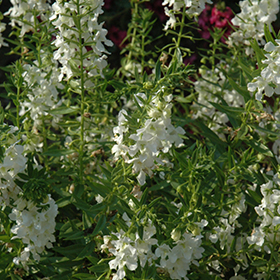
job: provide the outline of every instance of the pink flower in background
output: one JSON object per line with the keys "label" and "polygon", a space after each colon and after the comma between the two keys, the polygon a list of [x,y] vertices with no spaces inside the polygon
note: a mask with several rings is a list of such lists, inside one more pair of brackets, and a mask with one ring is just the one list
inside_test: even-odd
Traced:
{"label": "pink flower in background", "polygon": [[116,26],[112,26],[108,31],[108,36],[111,41],[120,49],[123,49],[127,43],[126,42],[122,43],[126,36],[127,36],[127,32],[123,30],[121,30],[117,27]]}
{"label": "pink flower in background", "polygon": [[220,28],[230,28],[231,20],[233,18],[233,14],[232,10],[228,7],[226,7],[224,11],[218,10],[216,6],[212,9],[210,21],[211,24],[214,24],[215,27]]}
{"label": "pink flower in background", "polygon": [[199,25],[201,29],[200,32],[201,36],[205,39],[209,39],[210,37],[210,30],[213,30],[214,28],[225,29],[224,35],[221,39],[222,42],[225,42],[225,38],[229,36],[232,31],[231,24],[231,20],[234,16],[232,10],[228,7],[226,7],[223,11],[218,9],[217,6],[216,6],[212,8],[210,7],[212,6],[206,5],[206,7],[203,11],[199,17],[198,22]]}

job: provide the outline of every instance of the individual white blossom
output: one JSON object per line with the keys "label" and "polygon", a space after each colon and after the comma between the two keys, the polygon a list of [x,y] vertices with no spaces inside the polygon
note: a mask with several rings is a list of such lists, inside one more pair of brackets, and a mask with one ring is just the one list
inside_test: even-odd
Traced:
{"label": "individual white blossom", "polygon": [[214,3],[210,0],[164,0],[162,4],[164,7],[165,14],[169,17],[169,19],[166,23],[165,29],[166,31],[169,27],[173,28],[176,22],[176,19],[174,14],[180,10],[185,6],[186,8],[186,12],[190,17],[197,16],[205,9],[205,3],[210,4]]}
{"label": "individual white blossom", "polygon": [[[185,131],[180,127],[175,128],[171,122],[172,95],[165,96],[164,98],[160,98],[160,92],[165,90],[165,88],[161,88],[156,94],[152,96],[151,100],[148,105],[148,109],[146,117],[138,121],[138,129],[133,133],[129,133],[131,130],[128,123],[128,113],[123,109],[119,112],[118,119],[118,126],[114,127],[113,131],[115,136],[114,140],[117,144],[113,145],[112,152],[116,161],[121,155],[127,164],[133,164],[132,168],[134,173],[138,174],[137,179],[140,185],[144,185],[146,181],[146,175],[152,176],[154,168],[155,170],[159,165],[172,167],[173,165],[168,159],[166,155],[170,150],[172,146],[179,147],[183,145],[183,141],[179,135],[180,134],[185,134]],[[147,96],[141,94],[142,101],[143,100],[147,100]],[[144,106],[141,101],[138,105]],[[137,95],[135,97],[137,100]]]}
{"label": "individual white blossom", "polygon": [[[11,239],[21,239],[26,246],[19,257],[14,258],[14,263],[18,265],[20,262],[27,269],[27,263],[32,254],[34,260],[39,261],[40,259],[40,255],[44,250],[46,248],[51,248],[55,238],[53,234],[55,230],[55,218],[58,213],[58,208],[53,199],[49,195],[47,203],[42,204],[38,207],[31,201],[27,201],[23,198],[19,198],[14,204],[15,206],[9,216],[11,220],[17,223],[12,227],[11,231],[14,235]],[[42,208],[43,206],[47,206],[48,209]]]}
{"label": "individual white blossom", "polygon": [[31,31],[33,32],[36,25],[36,21],[40,18],[40,21],[46,21],[47,19],[46,12],[50,11],[50,6],[47,0],[10,0],[12,7],[4,14],[10,16],[11,20],[10,25],[13,27],[17,25],[21,28],[20,37],[23,37],[25,33]]}
{"label": "individual white blossom", "polygon": [[252,49],[250,46],[250,39],[256,39],[260,45],[265,45],[264,34],[264,24],[270,25],[274,21],[278,18],[276,16],[279,10],[279,0],[253,0],[251,1],[245,0],[239,2],[241,12],[235,15],[235,17],[231,20],[233,25],[237,26],[237,30],[230,35],[228,39],[229,46],[235,45],[245,45],[247,55],[252,54]]}
{"label": "individual white blossom", "polygon": [[276,39],[275,41],[278,45],[274,45],[272,42],[268,42],[264,47],[265,52],[266,51],[265,55],[266,59],[262,60],[262,64],[267,64],[261,72],[260,76],[255,77],[252,82],[248,83],[247,87],[249,91],[253,93],[257,90],[255,98],[260,101],[262,100],[263,92],[266,96],[271,97],[275,93],[279,95],[280,93],[280,76],[279,72],[280,68],[280,40]]}
{"label": "individual white blossom", "polygon": [[[78,67],[82,67],[86,70],[85,73],[90,77],[100,74],[102,75],[102,70],[107,66],[106,55],[108,53],[103,45],[112,46],[112,42],[106,38],[107,30],[101,27],[104,24],[98,24],[98,16],[103,12],[102,9],[103,1],[101,0],[80,1],[79,4],[71,0],[67,2],[56,1],[52,6],[53,14],[50,18],[56,30],[56,38],[53,43],[57,49],[53,53],[55,60],[59,61],[61,65],[60,70],[59,80],[62,80],[64,77],[68,80],[75,75],[72,70],[73,64],[78,70]],[[79,23],[80,26],[77,26],[71,14],[79,14],[80,18]],[[88,79],[85,82],[85,86],[92,86]],[[82,55],[88,54],[83,59],[82,66],[80,60]],[[82,49],[80,49],[81,44],[83,44]],[[90,9],[92,13],[88,13]]]}

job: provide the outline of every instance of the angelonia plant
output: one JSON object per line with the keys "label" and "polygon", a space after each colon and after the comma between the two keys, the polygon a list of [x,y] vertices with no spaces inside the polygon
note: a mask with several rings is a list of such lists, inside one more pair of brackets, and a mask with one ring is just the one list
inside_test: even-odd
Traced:
{"label": "angelonia plant", "polygon": [[214,1],[206,0],[104,0],[12,0],[1,3],[0,26],[0,279],[63,280],[71,279],[90,280],[190,280],[211,279],[216,280],[279,279],[280,271],[280,52],[279,0]]}

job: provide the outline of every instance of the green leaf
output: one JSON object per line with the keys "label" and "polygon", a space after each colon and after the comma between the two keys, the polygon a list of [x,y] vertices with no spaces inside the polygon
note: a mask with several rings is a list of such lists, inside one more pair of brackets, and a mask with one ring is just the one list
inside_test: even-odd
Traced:
{"label": "green leaf", "polygon": [[83,280],[95,280],[97,279],[96,276],[90,276],[90,274],[84,273],[80,273],[72,275],[73,278],[75,278]]}
{"label": "green leaf", "polygon": [[223,153],[224,152],[226,147],[227,147],[227,144],[220,139],[214,132],[201,122],[197,121],[194,121],[195,126],[196,126],[201,129],[201,131],[202,135],[209,139],[214,146],[216,146],[219,151],[219,152]]}
{"label": "green leaf", "polygon": [[96,244],[95,241],[93,241],[89,242],[86,246],[82,246],[84,247],[82,251],[80,253],[77,258],[79,259],[80,258],[84,258],[91,255],[95,248],[96,248]]}
{"label": "green leaf", "polygon": [[267,57],[265,57],[263,51],[259,46],[259,45],[256,40],[255,38],[251,43],[251,45],[254,50],[256,54],[256,56],[258,63],[259,68],[262,68],[263,65],[262,60],[263,60]]}
{"label": "green leaf", "polygon": [[155,82],[159,81],[161,78],[161,62],[159,59],[156,64],[155,73]]}
{"label": "green leaf", "polygon": [[228,80],[230,84],[233,88],[234,89],[241,95],[242,95],[245,101],[246,102],[251,99],[250,93],[248,92],[247,87],[242,87],[240,86],[234,81],[229,77],[228,76]]}
{"label": "green leaf", "polygon": [[249,141],[245,141],[247,142],[249,146],[253,147],[256,151],[261,153],[262,154],[266,155],[270,157],[273,157],[274,156],[270,149],[265,146],[265,145],[261,143],[256,141],[257,140],[247,140]]}
{"label": "green leaf", "polygon": [[265,268],[268,264],[268,261],[266,260],[257,260],[253,262],[252,261],[251,265],[257,267],[265,266]]}
{"label": "green leaf", "polygon": [[[273,43],[276,47],[277,45],[277,44],[274,39],[270,30],[269,25],[265,24],[264,27],[264,31],[266,42],[270,42],[269,41]],[[273,27],[272,26],[271,29],[273,33],[274,31]]]}
{"label": "green leaf", "polygon": [[60,115],[71,114],[75,113],[79,111],[79,108],[75,107],[65,107],[61,106],[61,107],[56,108],[49,111],[50,114],[56,115]]}
{"label": "green leaf", "polygon": [[126,84],[123,83],[116,80],[109,80],[108,83],[109,84],[113,86],[115,88],[113,89],[119,90],[124,89],[122,88],[126,87]]}
{"label": "green leaf", "polygon": [[250,124],[250,126],[261,132],[263,132],[267,134],[268,135],[272,135],[279,136],[280,134],[280,132],[277,132],[273,131],[263,128],[256,124]]}
{"label": "green leaf", "polygon": [[97,235],[100,231],[102,231],[106,225],[106,217],[105,215],[101,215],[101,216],[98,221],[96,225],[92,234],[93,236]]}
{"label": "green leaf", "polygon": [[49,150],[48,150],[44,152],[43,151],[43,155],[48,156],[53,156],[58,157],[67,155],[71,154],[75,152],[75,150],[69,149],[51,149]]}
{"label": "green leaf", "polygon": [[252,69],[250,68],[244,63],[243,62],[240,57],[238,60],[238,63],[241,68],[247,77],[250,81],[253,79],[252,74]]}

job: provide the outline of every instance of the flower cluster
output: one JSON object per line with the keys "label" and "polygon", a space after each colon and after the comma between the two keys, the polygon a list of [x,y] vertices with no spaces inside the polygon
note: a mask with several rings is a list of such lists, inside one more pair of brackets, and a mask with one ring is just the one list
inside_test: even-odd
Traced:
{"label": "flower cluster", "polygon": [[254,228],[251,236],[247,237],[247,240],[250,245],[254,245],[257,250],[264,249],[267,253],[271,254],[271,248],[275,242],[280,242],[280,236],[278,232],[278,226],[280,223],[280,190],[279,192],[280,181],[279,174],[277,173],[273,176],[273,180],[268,181],[266,184],[261,185],[260,189],[263,196],[261,204],[255,207],[255,210],[259,217],[260,226]]}
{"label": "flower cluster", "polygon": [[[148,101],[148,97],[143,92],[134,96],[141,108],[147,107],[147,114],[145,118],[137,119],[137,128],[135,133],[131,133],[131,129],[129,125],[129,120],[127,112],[123,109],[119,112],[118,119],[118,126],[113,129],[114,135],[115,135],[114,139],[117,144],[113,146],[112,151],[116,160],[119,156],[123,156],[126,163],[133,164],[133,172],[138,174],[137,179],[140,185],[144,185],[146,180],[146,174],[153,176],[153,170],[159,165],[172,167],[172,164],[165,155],[169,152],[172,146],[179,147],[182,145],[183,141],[179,135],[180,134],[185,134],[185,131],[180,127],[175,128],[171,122],[172,95],[161,97],[161,93],[165,92],[165,88],[163,87]],[[145,106],[143,102],[148,102],[149,103]]]}
{"label": "flower cluster", "polygon": [[39,254],[43,252],[45,248],[51,248],[55,238],[53,234],[55,230],[55,218],[58,213],[57,208],[58,208],[53,199],[49,195],[47,203],[43,203],[38,207],[31,201],[27,201],[24,199],[20,198],[13,204],[17,206],[12,210],[12,213],[8,216],[11,220],[17,223],[12,227],[11,232],[16,235],[12,236],[12,240],[17,238],[21,239],[23,243],[27,245],[21,253],[20,257],[16,257],[13,262],[18,265],[21,263],[27,270],[27,262],[30,258],[31,253],[34,259],[39,262],[40,258]]}
{"label": "flower cluster", "polygon": [[[217,103],[223,98],[226,103],[230,106],[235,107],[243,107],[245,103],[243,97],[234,90],[230,89],[230,90],[225,87],[227,80],[223,73],[220,69],[228,69],[226,62],[221,61],[214,70],[210,70],[206,68],[201,68],[200,70],[201,78],[194,83],[195,87],[195,92],[198,94],[197,103],[194,103],[193,108],[194,112],[193,117],[197,118],[201,117],[205,119],[211,119],[210,125],[211,129],[218,132],[221,127],[224,127],[229,120],[226,114],[216,110],[214,106],[209,102]],[[225,137],[220,132],[220,137]]]}
{"label": "flower cluster", "polygon": [[[25,169],[27,160],[23,155],[24,147],[18,144],[16,136],[13,134],[19,129],[12,126],[8,130],[8,134],[9,138],[6,141],[6,146],[2,141],[2,147],[5,147],[4,157],[0,165],[0,202],[1,206],[10,206],[12,202],[16,199],[21,190],[15,183],[14,181],[17,177],[17,174],[21,172]],[[8,127],[5,124],[4,127]]]}
{"label": "flower cluster", "polygon": [[12,7],[4,15],[10,15],[11,19],[10,23],[13,28],[17,25],[21,27],[20,37],[23,37],[25,33],[35,30],[36,25],[41,21],[45,21],[48,19],[45,13],[51,9],[49,4],[47,0],[11,0]]}
{"label": "flower cluster", "polygon": [[[170,18],[169,19],[166,23],[165,29],[166,31],[169,27],[173,28],[176,22],[175,13],[182,9],[184,7],[186,7],[186,12],[190,17],[197,16],[205,9],[205,3],[212,4],[212,0],[187,0],[183,1],[179,0],[163,0],[165,1],[161,4],[164,6],[168,6],[164,8],[166,16]],[[169,8],[172,7],[172,9]]]}
{"label": "flower cluster", "polygon": [[[131,271],[135,271],[138,266],[138,261],[141,267],[143,268],[147,262],[151,264],[154,257],[152,250],[152,245],[157,244],[157,240],[151,237],[156,234],[156,228],[149,219],[145,226],[144,224],[143,235],[141,239],[137,231],[134,237],[128,236],[126,234],[123,230],[115,233],[110,234],[115,236],[112,240],[111,236],[104,236],[104,244],[101,246],[102,250],[108,249],[109,252],[113,254],[115,258],[109,262],[110,269],[113,269],[117,271],[112,280],[117,280],[122,279],[126,276],[125,270],[125,266]],[[131,224],[130,220],[126,213],[123,213],[123,219],[129,227]]]}
{"label": "flower cluster", "polygon": [[260,45],[265,45],[264,34],[264,24],[270,25],[274,21],[276,20],[276,16],[279,11],[279,0],[257,0],[249,1],[245,0],[239,2],[241,12],[237,14],[232,20],[232,23],[236,26],[238,26],[238,29],[230,35],[228,43],[231,46],[235,44],[247,46],[246,52],[248,55],[252,53],[252,49],[249,47],[250,43],[249,39],[256,39]]}
{"label": "flower cluster", "polygon": [[27,200],[23,198],[23,190],[16,183],[19,173],[24,173],[27,163],[27,159],[24,155],[24,146],[18,144],[17,138],[15,134],[18,128],[10,126],[7,131],[7,125],[3,125],[4,128],[8,136],[7,139],[2,139],[2,146],[5,150],[3,156],[2,163],[0,160],[0,203],[3,210],[7,205],[12,209],[9,215],[10,220],[17,222],[11,229],[11,231],[14,235],[11,240],[18,238],[22,240],[23,243],[27,245],[21,253],[20,257],[14,258],[14,263],[18,265],[20,263],[28,270],[27,262],[30,258],[30,253],[32,253],[33,258],[38,261],[40,258],[38,254],[42,253],[45,247],[50,248],[55,240],[53,233],[55,228],[55,217],[57,214],[57,206],[54,200],[49,195],[46,202],[36,206],[32,200]]}
{"label": "flower cluster", "polygon": [[[112,46],[112,42],[106,38],[107,30],[102,28],[102,24],[98,24],[98,18],[102,12],[102,7],[103,1],[99,0],[83,1],[74,2],[73,0],[66,2],[57,1],[52,5],[53,15],[49,18],[57,31],[56,38],[53,42],[57,49],[53,54],[55,60],[59,61],[62,66],[60,70],[59,80],[62,80],[65,75],[67,80],[74,76],[73,67],[77,69],[84,68],[89,77],[95,76],[102,73],[102,71],[107,65],[105,53],[108,53],[103,45]],[[89,82],[89,80],[84,82]]]}
{"label": "flower cluster", "polygon": [[261,72],[260,76],[255,77],[252,82],[248,83],[247,87],[249,91],[253,93],[257,90],[255,97],[257,100],[261,101],[263,93],[263,91],[266,96],[271,97],[275,93],[280,95],[280,76],[279,72],[280,68],[280,40],[276,39],[277,46],[272,43],[273,42],[268,42],[264,47],[265,52],[266,51],[265,55],[266,59],[261,62],[267,65]]}
{"label": "flower cluster", "polygon": [[[19,115],[21,116],[25,115],[28,110],[30,117],[34,123],[34,127],[38,129],[41,126],[44,119],[47,115],[51,115],[48,112],[52,109],[56,108],[62,104],[62,100],[59,97],[59,89],[63,89],[64,87],[58,80],[59,73],[58,69],[58,63],[51,57],[42,52],[41,55],[40,64],[37,60],[31,65],[26,63],[23,67],[24,72],[23,72],[22,76],[26,86],[27,92],[26,96],[29,98],[20,102],[21,108]],[[58,117],[52,116],[52,125],[55,127],[59,119]],[[28,120],[27,116],[24,121]]]}
{"label": "flower cluster", "polygon": [[156,257],[160,258],[160,262],[159,267],[165,271],[169,274],[171,279],[182,279],[186,280],[190,279],[186,276],[191,264],[199,266],[198,260],[202,258],[202,254],[205,250],[201,246],[203,236],[201,234],[194,236],[193,234],[186,231],[182,236],[182,237],[174,242],[174,247],[170,248],[167,244],[163,244],[158,247],[155,252]]}
{"label": "flower cluster", "polygon": [[[144,225],[143,236],[141,239],[136,231],[134,237],[126,235],[123,230],[113,233],[109,236],[104,236],[104,244],[100,246],[102,250],[107,250],[115,256],[115,258],[109,262],[110,269],[113,269],[117,271],[112,280],[124,279],[125,275],[125,267],[131,271],[136,271],[139,262],[142,269],[148,262],[149,266],[154,261],[159,260],[157,267],[164,273],[168,273],[171,279],[183,279],[188,280],[187,275],[189,269],[192,264],[199,266],[198,260],[202,258],[202,254],[205,250],[201,246],[203,236],[200,234],[195,235],[187,231],[181,236],[181,233],[177,230],[172,231],[171,236],[174,241],[171,247],[164,243],[165,244],[158,245],[158,239],[152,238],[156,233],[156,229],[150,220]],[[196,225],[198,231],[201,231],[208,223],[207,221],[203,220]],[[132,225],[126,213],[124,213],[123,218],[129,228]],[[156,248],[154,252],[152,246]]]}

